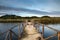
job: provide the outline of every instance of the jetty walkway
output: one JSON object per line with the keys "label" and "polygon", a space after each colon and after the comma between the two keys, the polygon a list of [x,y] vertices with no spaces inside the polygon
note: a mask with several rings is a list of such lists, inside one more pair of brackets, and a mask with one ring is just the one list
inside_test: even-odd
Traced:
{"label": "jetty walkway", "polygon": [[[40,25],[42,25],[42,32],[40,32],[40,37],[41,35],[43,39],[38,39],[41,40],[49,40],[49,39],[54,37],[55,36],[59,37],[58,38],[58,40],[60,40],[60,30],[55,29],[48,26],[44,24],[42,24],[38,22],[36,22]],[[11,30],[14,29],[16,26],[17,28],[17,25],[13,26],[13,27],[9,29],[3,33],[0,34],[0,36],[1,36],[6,33],[5,39],[3,40],[8,40],[8,36],[9,36],[9,40],[12,40],[13,39],[12,35],[13,36],[12,34],[14,34],[17,38],[19,40],[21,39],[20,30],[20,26],[19,21],[17,21],[18,23],[17,22],[18,26],[18,36],[14,31]],[[57,33],[50,36],[46,38],[44,38],[44,27],[46,26],[48,28],[53,30],[54,31],[58,32]],[[27,26],[28,25],[24,25],[27,23],[27,21],[24,22],[25,24],[23,24],[23,26]],[[34,20],[32,20],[32,24],[33,22],[34,23]],[[5,23],[6,22],[2,21],[3,22]],[[16,20],[15,19],[15,21],[16,21]],[[34,25],[34,24],[33,24],[33,25]],[[44,25],[45,25],[45,26],[44,26]]]}

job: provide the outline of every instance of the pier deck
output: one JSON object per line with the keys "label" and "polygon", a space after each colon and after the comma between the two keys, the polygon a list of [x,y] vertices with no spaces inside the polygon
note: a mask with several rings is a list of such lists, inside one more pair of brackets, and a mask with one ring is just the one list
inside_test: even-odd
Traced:
{"label": "pier deck", "polygon": [[[58,40],[60,40],[60,31],[56,29],[50,27],[44,24],[38,23],[38,24],[42,25],[42,35],[40,32],[40,37],[41,35],[43,39],[41,40],[50,40],[48,39],[55,37],[53,36],[58,36]],[[14,29],[17,25],[14,26],[5,32],[1,34],[0,35],[1,36],[6,33],[6,36],[4,40],[8,40],[8,37],[10,34],[10,38],[9,39],[12,40],[12,34],[13,34],[19,39],[17,40],[21,40],[20,29],[20,25],[19,24],[21,20],[17,20],[15,18],[15,21],[14,20],[14,18],[12,21],[10,20],[7,22],[11,22],[9,21],[13,22],[18,21],[16,22],[18,22],[18,35],[13,31],[11,30]],[[44,25],[48,28],[53,30],[57,32],[57,34],[54,34],[46,38],[44,38]],[[8,19],[4,20],[0,19],[0,22],[6,23]],[[34,21],[33,19],[32,23]],[[25,26],[27,25],[22,25]],[[22,19],[22,21],[23,21],[23,20]],[[26,21],[26,20],[25,19],[25,21]],[[26,23],[25,22],[25,24],[26,24]],[[33,23],[33,25],[34,25],[34,24]]]}

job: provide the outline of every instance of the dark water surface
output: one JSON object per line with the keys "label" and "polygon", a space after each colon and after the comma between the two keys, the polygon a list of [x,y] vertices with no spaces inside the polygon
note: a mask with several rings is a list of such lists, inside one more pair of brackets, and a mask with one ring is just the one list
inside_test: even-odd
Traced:
{"label": "dark water surface", "polygon": [[[16,25],[17,25],[14,29],[11,29],[18,35],[18,23],[0,23],[0,34],[6,31],[12,27]],[[47,38],[47,37],[56,33],[58,33],[50,29],[45,26],[44,25],[45,30],[44,28],[44,37]],[[50,24],[47,26],[54,28],[58,30],[60,30],[60,24]],[[5,39],[6,33],[4,35],[0,36],[0,40],[4,40]],[[20,30],[21,28],[20,33],[21,31],[20,35],[22,33],[23,29],[22,23],[20,23]],[[57,37],[58,36],[48,39],[50,40],[58,40]],[[42,30],[42,25],[39,25],[41,26],[36,28],[39,29],[40,33]],[[17,37],[15,36],[13,36],[13,40],[17,40]],[[37,25],[36,24],[36,26],[37,26]]]}

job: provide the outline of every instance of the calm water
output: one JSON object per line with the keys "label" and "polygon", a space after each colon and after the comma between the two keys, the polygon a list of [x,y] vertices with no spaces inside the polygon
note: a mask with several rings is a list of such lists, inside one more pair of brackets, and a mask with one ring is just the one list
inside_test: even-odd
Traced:
{"label": "calm water", "polygon": [[[0,23],[0,34],[6,31],[12,27],[16,25],[17,25],[14,29],[12,29],[18,36],[18,26],[17,23]],[[47,37],[56,33],[58,33],[48,28],[47,28],[44,24],[45,27],[44,31],[45,29],[44,33],[44,37]],[[49,26],[58,30],[60,30],[60,24],[50,24],[47,26]],[[22,33],[23,29],[22,23],[20,23],[20,30],[21,28],[20,32]],[[4,36],[0,36],[0,40],[4,40],[5,39],[5,35],[7,34],[2,35]],[[54,37],[48,40],[58,40],[57,37],[58,36]],[[42,25],[40,25],[39,29],[40,33],[42,31],[41,27],[42,29]],[[16,35],[15,37],[14,35],[13,40],[17,40]],[[37,25],[36,24],[36,26],[37,26]]]}

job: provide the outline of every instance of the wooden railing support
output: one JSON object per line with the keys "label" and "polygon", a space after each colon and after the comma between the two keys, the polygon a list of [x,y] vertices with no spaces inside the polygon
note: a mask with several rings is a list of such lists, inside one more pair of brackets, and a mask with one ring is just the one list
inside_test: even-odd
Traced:
{"label": "wooden railing support", "polygon": [[60,40],[60,32],[58,32],[58,40]]}
{"label": "wooden railing support", "polygon": [[18,36],[15,32],[11,30],[12,34],[14,34],[17,38]]}
{"label": "wooden railing support", "polygon": [[46,38],[45,39],[47,40],[54,37],[55,36],[57,36],[57,34],[52,34],[54,35],[49,36]]}
{"label": "wooden railing support", "polygon": [[59,30],[53,28],[48,26],[47,24],[46,27],[53,30],[54,31],[59,32]]}
{"label": "wooden railing support", "polygon": [[12,40],[12,33],[10,29],[10,40]]}
{"label": "wooden railing support", "polygon": [[8,32],[8,30],[12,29],[11,30],[15,28],[16,27],[18,26],[16,25],[14,26],[11,27],[11,28],[6,31],[0,34],[0,36],[1,36],[6,33]]}
{"label": "wooden railing support", "polygon": [[9,31],[8,30],[5,38],[5,40],[8,40]]}

